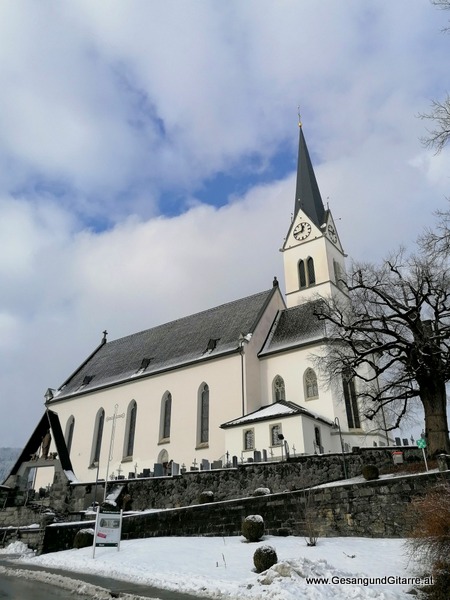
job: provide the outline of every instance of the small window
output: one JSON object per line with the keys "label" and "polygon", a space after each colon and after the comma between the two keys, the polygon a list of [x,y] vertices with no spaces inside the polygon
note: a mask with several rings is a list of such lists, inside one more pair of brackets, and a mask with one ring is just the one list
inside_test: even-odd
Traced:
{"label": "small window", "polygon": [[277,424],[270,427],[270,434],[271,446],[278,446],[282,445],[282,439],[280,436],[282,435],[281,426],[280,424]]}
{"label": "small window", "polygon": [[244,431],[244,450],[250,450],[254,449],[254,429],[249,429]]}
{"label": "small window", "polygon": [[284,401],[285,399],[285,384],[283,378],[279,375],[278,375],[274,378],[273,383],[273,401],[275,402]]}
{"label": "small window", "polygon": [[322,445],[321,436],[321,432],[319,427],[315,425],[314,430],[314,445],[315,453],[318,453],[323,454],[324,450]]}
{"label": "small window", "polygon": [[319,397],[318,389],[318,385],[317,378],[316,374],[314,370],[309,367],[305,372],[304,377],[304,381],[305,399],[314,399]]}

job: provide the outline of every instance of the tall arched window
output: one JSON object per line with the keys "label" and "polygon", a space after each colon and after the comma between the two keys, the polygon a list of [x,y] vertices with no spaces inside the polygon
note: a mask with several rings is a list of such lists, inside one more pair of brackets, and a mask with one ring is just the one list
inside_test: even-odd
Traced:
{"label": "tall arched window", "polygon": [[279,375],[278,375],[274,378],[273,383],[273,400],[274,402],[278,402],[282,400],[285,400],[285,384],[283,378]]}
{"label": "tall arched window", "polygon": [[312,285],[315,284],[316,280],[315,275],[314,262],[313,260],[310,256],[307,260],[307,271],[308,285]]}
{"label": "tall arched window", "polygon": [[127,414],[127,421],[125,441],[124,452],[124,457],[132,457],[134,448],[135,434],[136,427],[137,407],[136,401],[132,400],[129,404]]}
{"label": "tall arched window", "polygon": [[304,374],[304,385],[305,399],[311,399],[319,397],[318,389],[318,385],[317,378],[316,374],[314,370],[308,367]]}
{"label": "tall arched window", "polygon": [[66,445],[68,453],[70,454],[73,437],[75,419],[73,415],[69,417],[69,418],[66,425],[65,438]]}
{"label": "tall arched window", "polygon": [[199,392],[198,407],[198,444],[207,444],[209,441],[209,387],[205,382],[200,388]]}
{"label": "tall arched window", "polygon": [[90,464],[94,465],[99,462],[101,450],[103,432],[104,426],[105,416],[105,412],[103,408],[100,408],[97,413],[94,426],[93,445],[92,443],[91,459]]}
{"label": "tall arched window", "polygon": [[315,285],[316,281],[314,262],[313,257],[309,257],[305,260],[300,260],[298,264],[299,287],[300,289]]}
{"label": "tall arched window", "polygon": [[354,379],[351,373],[343,373],[343,385],[345,405],[348,425],[349,429],[354,428],[360,428],[360,418]]}
{"label": "tall arched window", "polygon": [[172,398],[171,393],[167,391],[163,396],[161,404],[161,415],[160,438],[162,440],[167,440],[170,438],[171,424],[171,420]]}

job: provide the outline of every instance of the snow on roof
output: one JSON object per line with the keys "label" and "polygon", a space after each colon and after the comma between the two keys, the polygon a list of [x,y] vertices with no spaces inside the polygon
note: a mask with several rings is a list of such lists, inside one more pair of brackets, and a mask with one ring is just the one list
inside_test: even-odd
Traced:
{"label": "snow on roof", "polygon": [[232,427],[247,423],[263,420],[267,420],[279,417],[287,417],[293,415],[301,415],[321,420],[328,424],[328,420],[315,414],[292,402],[284,401],[283,400],[263,407],[253,412],[228,422],[221,425],[222,428]]}

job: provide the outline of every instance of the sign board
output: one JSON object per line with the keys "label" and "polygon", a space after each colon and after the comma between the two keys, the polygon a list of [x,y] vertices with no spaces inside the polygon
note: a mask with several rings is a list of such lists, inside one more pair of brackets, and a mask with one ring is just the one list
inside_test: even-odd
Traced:
{"label": "sign board", "polygon": [[427,447],[426,440],[422,438],[421,438],[415,443],[417,443],[417,447],[423,449]]}
{"label": "sign board", "polygon": [[99,506],[97,513],[94,538],[94,551],[93,555],[95,558],[95,547],[115,547],[119,550],[120,546],[122,523],[122,511],[118,512],[103,512]]}

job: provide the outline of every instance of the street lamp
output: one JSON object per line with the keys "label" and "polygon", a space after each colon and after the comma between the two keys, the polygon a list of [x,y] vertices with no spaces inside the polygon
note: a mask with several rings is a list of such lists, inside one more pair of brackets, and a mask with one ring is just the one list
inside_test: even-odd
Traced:
{"label": "street lamp", "polygon": [[338,428],[339,435],[343,460],[343,464],[344,476],[346,480],[348,478],[347,471],[346,461],[345,457],[343,440],[342,435],[339,418],[335,417],[334,421],[333,428]]}

